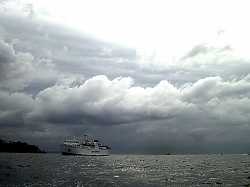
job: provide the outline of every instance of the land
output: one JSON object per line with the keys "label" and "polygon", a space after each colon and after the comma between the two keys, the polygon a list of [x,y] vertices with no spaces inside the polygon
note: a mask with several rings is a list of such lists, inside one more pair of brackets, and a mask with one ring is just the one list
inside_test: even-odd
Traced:
{"label": "land", "polygon": [[16,141],[7,141],[0,139],[0,152],[4,152],[17,153],[45,153],[45,151],[42,151],[39,147],[35,145],[31,145],[25,142]]}

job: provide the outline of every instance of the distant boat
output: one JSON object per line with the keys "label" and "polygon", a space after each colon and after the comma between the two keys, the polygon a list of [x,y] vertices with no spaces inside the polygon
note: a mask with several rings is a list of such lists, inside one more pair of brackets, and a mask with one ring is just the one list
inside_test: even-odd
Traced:
{"label": "distant boat", "polygon": [[69,138],[64,141],[62,145],[62,154],[65,155],[76,155],[95,156],[108,156],[111,148],[109,146],[101,144],[99,141],[89,137],[90,136],[85,135],[82,137],[75,137]]}

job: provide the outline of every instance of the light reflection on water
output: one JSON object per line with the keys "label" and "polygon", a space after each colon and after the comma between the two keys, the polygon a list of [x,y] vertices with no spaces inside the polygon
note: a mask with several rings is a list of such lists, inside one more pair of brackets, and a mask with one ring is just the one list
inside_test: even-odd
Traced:
{"label": "light reflection on water", "polygon": [[242,186],[250,184],[250,155],[113,155],[105,157],[64,156],[59,154],[14,154],[2,153],[0,156],[0,186]]}

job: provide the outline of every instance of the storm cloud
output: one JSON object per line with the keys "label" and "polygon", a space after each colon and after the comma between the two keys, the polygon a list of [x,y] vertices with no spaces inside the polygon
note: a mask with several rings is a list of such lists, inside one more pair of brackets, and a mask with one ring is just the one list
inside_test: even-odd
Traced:
{"label": "storm cloud", "polygon": [[218,47],[200,44],[194,47],[175,63],[167,64],[142,64],[136,49],[102,41],[88,35],[79,33],[68,28],[37,19],[23,16],[19,17],[2,11],[0,19],[0,136],[7,139],[19,139],[36,143],[48,150],[56,150],[59,144],[65,136],[87,133],[97,136],[113,146],[114,152],[159,153],[174,152],[183,153],[218,152],[245,152],[249,150],[250,140],[249,136],[250,130],[250,62],[248,58],[239,55],[229,46]]}

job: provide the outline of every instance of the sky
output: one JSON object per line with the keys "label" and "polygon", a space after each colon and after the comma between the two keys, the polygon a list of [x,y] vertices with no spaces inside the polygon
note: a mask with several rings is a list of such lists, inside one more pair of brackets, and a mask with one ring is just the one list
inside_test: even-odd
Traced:
{"label": "sky", "polygon": [[248,1],[203,1],[198,0],[182,1],[178,0],[172,1],[150,0],[146,1],[134,0],[80,1],[38,0],[1,0],[0,5],[0,138],[8,140],[19,140],[38,145],[47,151],[57,151],[65,137],[88,134],[111,146],[114,153],[140,153],[145,154],[184,153],[247,153],[250,149],[250,73],[249,35],[250,29],[249,20]]}

